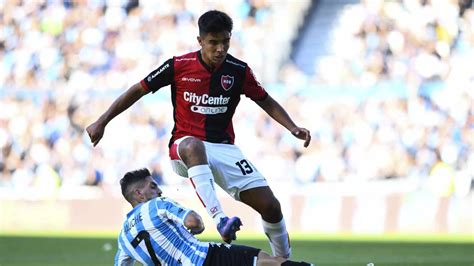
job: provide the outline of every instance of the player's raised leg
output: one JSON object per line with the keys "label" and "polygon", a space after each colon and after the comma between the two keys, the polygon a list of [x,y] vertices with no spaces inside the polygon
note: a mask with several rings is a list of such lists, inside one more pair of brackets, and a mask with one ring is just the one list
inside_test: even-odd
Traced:
{"label": "player's raised leg", "polygon": [[206,209],[209,215],[212,217],[223,240],[228,243],[236,239],[236,231],[240,230],[241,222],[239,218],[237,217],[228,218],[225,214],[217,197],[214,185],[214,178],[208,163],[205,147],[202,141],[194,137],[186,137],[176,144],[179,157],[187,167],[188,175],[200,200]]}
{"label": "player's raised leg", "polygon": [[284,218],[281,209],[280,203],[274,195],[269,186],[264,187],[259,187],[246,190],[240,193],[240,200],[254,209],[260,214],[262,218],[263,228],[265,233],[269,239],[270,245],[274,256],[289,258],[291,255],[291,249],[289,237],[286,227]]}

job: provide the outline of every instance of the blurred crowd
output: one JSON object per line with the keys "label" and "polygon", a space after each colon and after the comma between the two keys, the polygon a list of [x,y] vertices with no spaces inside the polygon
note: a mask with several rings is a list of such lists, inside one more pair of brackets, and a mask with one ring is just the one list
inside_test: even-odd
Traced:
{"label": "blurred crowd", "polygon": [[[300,163],[305,166],[296,169],[306,173],[296,176],[306,182],[322,180],[367,180],[405,178],[413,178],[421,184],[440,195],[465,194],[471,189],[474,172],[474,13],[471,1],[392,1],[366,0],[358,4],[346,5],[330,40],[333,53],[319,60],[316,65],[315,76],[305,77],[292,66],[284,68],[282,81],[288,87],[296,79],[301,88],[313,84],[315,98],[321,96],[327,100],[316,101],[301,111],[301,118],[310,124],[316,138],[311,150],[296,160],[296,167]],[[307,100],[312,95],[305,90],[305,99],[293,99],[296,103]],[[310,109],[314,110],[314,116],[308,116]]]}
{"label": "blurred crowd", "polygon": [[[466,194],[471,187],[474,169],[474,12],[457,1],[367,1],[347,7],[334,31],[334,54],[318,62],[315,76],[307,77],[288,61],[275,76],[269,65],[278,67],[285,54],[270,58],[267,53],[290,44],[299,22],[295,17],[288,29],[275,34],[266,34],[282,21],[275,15],[290,9],[275,8],[282,3],[263,0],[211,1],[151,1],[0,1],[0,117],[0,186],[14,191],[32,188],[53,194],[58,188],[99,187],[106,191],[118,181],[127,170],[146,166],[152,171],[156,180],[165,185],[180,184],[186,181],[173,173],[169,163],[167,146],[172,126],[172,109],[167,88],[146,97],[135,106],[118,117],[107,127],[104,138],[94,149],[84,131],[85,126],[95,120],[123,90],[138,81],[169,57],[198,49],[196,20],[206,9],[215,8],[228,12],[233,18],[235,26],[230,53],[249,62],[270,93],[284,105],[297,123],[311,130],[314,139],[308,149],[246,98],[236,112],[236,142],[270,182],[298,185],[337,181],[358,182],[392,179],[413,179],[441,195]],[[344,86],[364,93],[381,84],[399,92],[391,95],[361,93],[356,97],[344,97],[335,89],[320,97],[317,91]]]}

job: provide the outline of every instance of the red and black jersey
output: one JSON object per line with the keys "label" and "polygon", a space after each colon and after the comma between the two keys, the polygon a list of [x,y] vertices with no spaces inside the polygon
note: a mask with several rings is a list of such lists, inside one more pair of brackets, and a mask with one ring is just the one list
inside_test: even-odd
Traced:
{"label": "red and black jersey", "polygon": [[255,101],[264,100],[268,94],[256,79],[251,69],[243,62],[228,54],[222,64],[212,72],[202,59],[200,50],[170,59],[153,71],[141,81],[141,85],[147,90],[154,92],[167,85],[171,85],[174,122],[175,122],[170,143],[184,136],[193,136],[205,141],[216,143],[234,143],[234,134],[232,119],[240,99],[240,95],[243,94]]}

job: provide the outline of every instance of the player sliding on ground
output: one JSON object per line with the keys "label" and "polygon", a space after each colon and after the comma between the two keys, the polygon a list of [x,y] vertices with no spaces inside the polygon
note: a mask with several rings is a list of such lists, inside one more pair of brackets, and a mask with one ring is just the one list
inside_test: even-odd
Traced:
{"label": "player sliding on ground", "polygon": [[145,265],[206,265],[226,266],[265,265],[269,266],[276,265],[290,266],[295,265],[313,265],[308,263],[290,261],[280,257],[273,257],[257,248],[245,246],[199,241],[194,235],[202,233],[204,229],[203,221],[197,213],[182,206],[170,199],[162,196],[162,191],[154,181],[147,169],[140,169],[126,173],[120,182],[123,196],[134,207],[127,215],[118,239],[118,251],[115,258],[115,265],[134,265],[136,260]]}
{"label": "player sliding on ground", "polygon": [[280,204],[262,175],[234,143],[234,134],[232,118],[242,94],[248,97],[258,105],[271,117],[288,130],[297,138],[304,140],[304,148],[309,145],[311,138],[309,131],[295,124],[281,105],[272,98],[256,79],[248,65],[228,53],[233,25],[232,19],[225,13],[215,10],[204,13],[198,20],[199,32],[197,39],[201,50],[171,58],[139,82],[131,87],[115,100],[105,113],[95,122],[87,127],[87,131],[94,146],[98,144],[104,134],[106,125],[116,116],[127,109],[142,97],[167,85],[171,85],[171,99],[174,108],[173,117],[175,123],[169,145],[169,152],[174,171],[180,176],[189,177],[200,199],[208,213],[212,217],[223,240],[228,243],[236,238],[235,232],[242,223],[238,217],[229,218],[224,212],[214,190],[214,181],[231,196],[253,208],[261,215],[264,232],[268,239],[274,255],[288,258],[291,254],[290,242]]}

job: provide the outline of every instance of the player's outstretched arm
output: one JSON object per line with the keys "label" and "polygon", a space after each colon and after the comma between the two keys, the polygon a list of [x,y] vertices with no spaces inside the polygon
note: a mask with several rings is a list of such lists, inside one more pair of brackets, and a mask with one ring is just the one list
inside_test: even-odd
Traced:
{"label": "player's outstretched arm", "polygon": [[150,91],[145,90],[140,83],[137,83],[132,86],[126,91],[118,97],[104,113],[93,123],[89,125],[86,129],[87,132],[93,145],[96,146],[99,142],[103,136],[105,129],[106,125],[115,117],[127,109],[142,97]]}
{"label": "player's outstretched arm", "polygon": [[262,101],[256,101],[257,104],[271,117],[287,129],[296,137],[300,139],[304,140],[304,147],[306,147],[310,144],[311,138],[310,132],[306,128],[298,127],[293,121],[284,108],[269,95]]}
{"label": "player's outstretched arm", "polygon": [[186,216],[184,220],[184,224],[186,228],[188,228],[193,235],[199,234],[203,232],[205,228],[203,221],[201,216],[194,211],[190,211]]}

